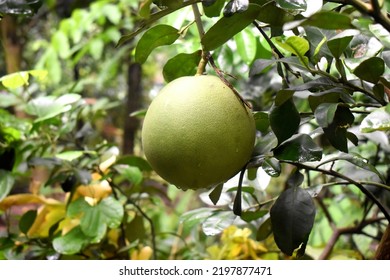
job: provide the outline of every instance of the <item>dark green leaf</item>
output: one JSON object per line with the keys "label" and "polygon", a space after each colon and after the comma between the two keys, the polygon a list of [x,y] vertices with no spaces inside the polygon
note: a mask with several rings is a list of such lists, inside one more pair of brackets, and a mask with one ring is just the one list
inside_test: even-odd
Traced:
{"label": "dark green leaf", "polygon": [[298,169],[294,169],[293,171],[288,178],[286,184],[289,188],[293,188],[298,187],[303,183],[304,177],[299,171]]}
{"label": "dark green leaf", "polygon": [[19,228],[22,233],[27,234],[27,233],[33,224],[37,216],[37,211],[35,210],[30,210],[25,213],[24,213],[20,219],[19,224]]}
{"label": "dark green leaf", "polygon": [[318,124],[322,127],[328,127],[334,120],[335,115],[339,104],[337,103],[322,103],[317,107],[314,113],[316,119]]}
{"label": "dark green leaf", "polygon": [[280,90],[276,95],[274,103],[275,103],[275,106],[280,106],[287,101],[289,101],[292,97],[296,91],[290,90],[282,89],[284,90]]}
{"label": "dark green leaf", "polygon": [[169,45],[175,42],[179,37],[179,31],[173,27],[169,25],[158,25],[151,28],[143,34],[136,47],[135,52],[135,60],[141,64],[145,62],[150,54],[155,48],[166,45]]}
{"label": "dark green leaf", "polygon": [[[204,12],[207,17],[219,17],[223,8],[225,4],[225,0],[212,0],[210,1],[202,1],[203,8]],[[208,3],[209,2],[211,3]]]}
{"label": "dark green leaf", "polygon": [[282,160],[286,160],[298,162],[319,161],[322,157],[322,149],[316,145],[310,136],[306,134],[300,134],[294,136],[290,139],[286,141],[274,150],[274,154],[277,159]]}
{"label": "dark green leaf", "polygon": [[213,204],[216,205],[219,199],[222,192],[223,186],[223,184],[220,184],[218,185],[210,192],[209,197]]}
{"label": "dark green leaf", "polygon": [[258,21],[269,24],[274,28],[282,28],[285,23],[294,19],[294,16],[289,12],[275,5],[276,4],[272,1],[267,1],[269,2],[264,5],[263,5],[261,10],[257,18]]}
{"label": "dark green leaf", "polygon": [[299,127],[300,121],[300,116],[298,111],[296,108],[292,98],[290,98],[279,106],[276,106],[271,110],[269,118],[270,118],[270,125],[278,140],[278,144],[282,143],[285,140],[289,138],[296,133]]}
{"label": "dark green leaf", "polygon": [[261,166],[264,171],[270,176],[273,177],[277,177],[280,175],[281,171],[281,166],[279,161],[275,158],[271,157],[272,158],[265,158]]}
{"label": "dark green leaf", "polygon": [[276,63],[276,61],[275,60],[267,59],[258,59],[256,60],[255,60],[251,67],[249,71],[249,77],[253,77],[253,76],[261,74],[264,70],[268,69],[268,68]]}
{"label": "dark green leaf", "polygon": [[323,128],[325,135],[329,141],[332,145],[334,147],[339,150],[344,152],[348,152],[347,137],[347,128],[353,124],[354,120],[354,115],[351,113],[350,109],[344,106],[338,106],[332,123],[326,127]]}
{"label": "dark green leaf", "polygon": [[270,125],[269,117],[267,113],[263,112],[255,112],[254,115],[254,117],[256,125],[256,129],[262,132],[266,132],[268,129]]}
{"label": "dark green leaf", "polygon": [[256,240],[258,241],[262,241],[266,239],[272,232],[272,226],[270,217],[269,217],[263,221],[259,227],[256,233]]}
{"label": "dark green leaf", "polygon": [[[0,172],[3,171],[11,171],[13,170],[16,158],[16,150],[14,147],[2,148],[0,146]],[[8,129],[2,129],[2,131],[0,131],[0,143],[3,142],[7,142],[8,139],[13,139],[17,138],[18,131],[11,128],[6,128]],[[8,132],[6,136],[2,136],[6,133],[4,132]],[[0,201],[1,199],[1,190],[0,192]]]}
{"label": "dark green leaf", "polygon": [[354,70],[353,73],[358,77],[363,80],[373,83],[377,83],[378,82],[380,77],[384,72],[385,68],[385,65],[384,60],[378,57],[372,57],[360,63]]}
{"label": "dark green leaf", "polygon": [[356,35],[357,31],[347,30],[338,34],[330,39],[327,43],[328,47],[332,54],[335,58],[340,58],[340,57],[346,49],[353,38]]}
{"label": "dark green leaf", "polygon": [[136,214],[134,218],[132,218],[130,222],[126,223],[125,235],[127,240],[130,242],[139,241],[144,239],[146,235],[146,231],[144,223],[144,219],[140,214]]}
{"label": "dark green leaf", "polygon": [[196,70],[199,63],[201,59],[201,52],[200,50],[190,54],[183,53],[179,54],[172,58],[167,61],[163,68],[163,75],[166,82],[169,82],[180,77],[185,76],[192,76],[196,74]]}
{"label": "dark green leaf", "polygon": [[354,27],[351,22],[351,18],[347,15],[343,13],[339,13],[331,11],[323,11],[316,13],[311,16],[307,19],[302,22],[301,25],[304,26],[308,25],[309,26],[315,26],[324,29],[336,30],[343,29],[350,29],[354,28]]}
{"label": "dark green leaf", "polygon": [[9,193],[14,185],[15,179],[11,172],[6,170],[0,169],[0,201],[4,199]]}
{"label": "dark green leaf", "polygon": [[282,252],[291,256],[295,250],[303,243],[306,243],[313,227],[315,215],[315,207],[311,197],[308,192],[298,187],[293,188],[289,188],[281,194],[272,207],[270,212],[271,218],[272,228],[274,235],[275,242]]}
{"label": "dark green leaf", "polygon": [[236,34],[252,23],[257,16],[261,9],[261,7],[254,4],[250,4],[247,10],[241,13],[237,13],[230,17],[223,17],[206,32],[201,41],[206,51],[210,51],[215,49],[222,45],[226,42]]}
{"label": "dark green leaf", "polygon": [[317,93],[309,96],[308,99],[309,105],[313,112],[315,112],[317,108],[320,104],[327,103],[338,103],[340,97],[340,93],[336,92],[327,92],[323,93]]}
{"label": "dark green leaf", "polygon": [[243,211],[241,214],[241,219],[247,222],[249,222],[260,219],[268,213],[268,210],[258,210],[256,211]]}

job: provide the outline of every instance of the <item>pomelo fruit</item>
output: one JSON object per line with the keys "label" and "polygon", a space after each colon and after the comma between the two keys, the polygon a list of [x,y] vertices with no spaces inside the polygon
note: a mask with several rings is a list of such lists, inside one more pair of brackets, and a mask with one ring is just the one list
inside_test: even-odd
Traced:
{"label": "pomelo fruit", "polygon": [[142,131],[142,144],[145,155],[152,167],[162,178],[181,189],[191,189],[210,188],[226,181],[238,173],[250,158],[255,140],[255,122],[251,111],[234,93],[229,87],[216,76],[204,75],[182,77],[172,81],[164,87],[150,105],[144,119]]}

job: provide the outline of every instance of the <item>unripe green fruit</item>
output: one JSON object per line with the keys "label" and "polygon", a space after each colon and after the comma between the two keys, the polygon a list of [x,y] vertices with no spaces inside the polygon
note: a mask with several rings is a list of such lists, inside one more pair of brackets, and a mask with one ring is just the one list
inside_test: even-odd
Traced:
{"label": "unripe green fruit", "polygon": [[145,156],[155,171],[164,179],[182,189],[193,189],[208,188],[227,181],[241,170],[250,158],[253,149],[255,138],[255,123],[252,113],[234,93],[231,89],[215,76],[195,76],[181,77],[167,84],[153,101],[148,110],[144,120],[142,132],[142,142]]}

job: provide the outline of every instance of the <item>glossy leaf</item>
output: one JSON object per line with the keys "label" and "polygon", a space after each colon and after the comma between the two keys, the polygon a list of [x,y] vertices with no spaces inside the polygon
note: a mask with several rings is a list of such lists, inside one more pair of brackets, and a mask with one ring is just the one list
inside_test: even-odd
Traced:
{"label": "glossy leaf", "polygon": [[283,253],[291,256],[298,247],[306,244],[314,223],[315,214],[316,212],[314,203],[309,193],[303,189],[298,187],[288,189],[281,194],[275,202],[270,211],[272,227],[275,241],[277,245]]}
{"label": "glossy leaf", "polygon": [[276,159],[272,157],[268,158],[265,158],[261,166],[264,171],[270,176],[273,177],[277,177],[280,175],[281,171],[281,167],[280,162]]}
{"label": "glossy leaf", "polygon": [[316,119],[318,124],[322,127],[328,127],[333,121],[339,104],[337,103],[321,103],[316,109],[314,113]]}
{"label": "glossy leaf", "polygon": [[202,224],[202,229],[204,234],[208,236],[213,236],[218,234],[222,232],[225,228],[229,227],[233,223],[236,218],[236,216],[231,212],[233,211],[216,211],[213,215],[209,216]]}
{"label": "glossy leaf", "polygon": [[249,5],[249,0],[230,0],[226,5],[223,12],[224,16],[227,17],[234,15],[232,14],[243,12],[247,10]]}
{"label": "glossy leaf", "polygon": [[191,76],[196,75],[197,67],[201,59],[201,52],[200,50],[190,54],[182,53],[177,55],[167,61],[163,68],[163,75],[166,82],[169,82],[180,77],[185,76]]}
{"label": "glossy leaf", "polygon": [[231,38],[250,24],[252,23],[259,13],[261,9],[261,7],[255,4],[250,4],[247,10],[241,13],[237,13],[230,17],[223,17],[208,30],[203,37],[201,41],[206,51],[210,51],[215,49],[227,42]]}
{"label": "glossy leaf", "polygon": [[300,116],[291,97],[288,100],[278,106],[276,106],[271,110],[269,118],[270,118],[270,123],[271,127],[277,138],[279,144],[290,137],[297,132],[300,122]]}
{"label": "glossy leaf", "polygon": [[298,162],[304,162],[317,161],[322,158],[322,149],[318,146],[315,143],[309,135],[305,134],[300,134],[294,136],[290,139],[286,141],[279,146],[274,150],[274,155],[277,159],[282,160],[286,160]]}
{"label": "glossy leaf", "polygon": [[315,26],[324,29],[336,30],[351,29],[355,27],[351,24],[352,20],[351,19],[348,15],[331,11],[323,11],[316,13],[311,16],[307,19],[302,22],[301,25],[304,26],[308,25],[311,26]]}
{"label": "glossy leaf", "polygon": [[59,254],[70,255],[75,254],[81,251],[84,246],[90,242],[89,238],[83,234],[82,230],[81,230],[80,226],[77,226],[64,235],[56,238],[53,241],[53,248],[54,248],[56,252],[61,253]]}
{"label": "glossy leaf", "polygon": [[276,41],[279,46],[280,46],[287,51],[297,56],[303,65],[307,66],[308,64],[308,58],[304,55],[309,51],[310,47],[309,42],[305,39],[301,37],[296,36],[292,36],[287,38],[287,40],[283,42],[279,40],[280,41]]}
{"label": "glossy leaf", "polygon": [[280,7],[287,10],[304,11],[305,11],[307,7],[306,0],[276,0],[276,4]]}
{"label": "glossy leaf", "polygon": [[390,129],[390,113],[384,109],[387,107],[382,107],[375,110],[368,115],[364,118],[360,125],[360,131],[364,133],[368,133],[376,131],[389,131]]}
{"label": "glossy leaf", "polygon": [[178,30],[173,27],[169,25],[162,25],[162,24],[153,27],[147,30],[139,40],[135,50],[135,60],[139,63],[144,63],[153,50],[158,47],[166,45],[169,45],[173,43],[178,39],[180,35]]}
{"label": "glossy leaf", "polygon": [[353,73],[358,77],[363,80],[373,83],[377,83],[379,80],[380,76],[384,73],[385,67],[384,60],[378,57],[372,57],[360,63],[354,70]]}

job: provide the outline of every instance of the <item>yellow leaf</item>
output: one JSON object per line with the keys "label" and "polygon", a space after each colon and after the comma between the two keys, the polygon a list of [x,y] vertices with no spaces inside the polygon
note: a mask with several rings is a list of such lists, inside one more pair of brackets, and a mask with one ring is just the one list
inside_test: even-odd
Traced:
{"label": "yellow leaf", "polygon": [[65,217],[66,213],[65,204],[61,204],[59,205],[45,205],[41,208],[40,208],[37,216],[33,224],[29,230],[27,234],[30,238],[41,237],[48,237],[50,228],[56,223]]}
{"label": "yellow leaf", "polygon": [[11,207],[16,205],[35,204],[44,204],[57,205],[62,203],[54,199],[48,198],[46,198],[42,196],[34,194],[22,193],[24,194],[17,194],[8,196],[1,201],[0,204],[0,210],[4,211]]}

